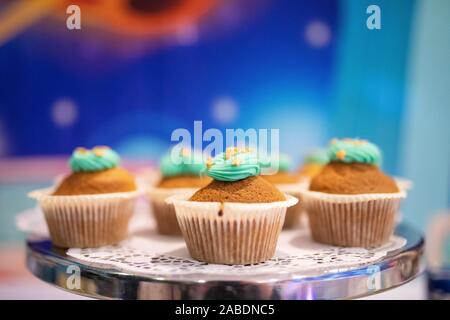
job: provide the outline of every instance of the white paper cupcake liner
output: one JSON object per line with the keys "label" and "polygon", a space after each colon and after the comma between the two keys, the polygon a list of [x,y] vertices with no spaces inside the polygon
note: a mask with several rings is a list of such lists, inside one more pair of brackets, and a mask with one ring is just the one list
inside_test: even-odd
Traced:
{"label": "white paper cupcake liner", "polygon": [[307,188],[308,184],[304,182],[301,182],[293,184],[276,184],[277,188],[284,193],[286,193],[295,197],[299,200],[295,205],[287,208],[284,222],[283,229],[293,229],[300,226],[300,222],[301,216],[304,212],[303,205],[301,198],[301,191]]}
{"label": "white paper cupcake liner", "polygon": [[406,197],[406,192],[379,194],[343,195],[328,194],[306,190],[302,192],[302,198],[308,215],[311,234],[314,240],[321,243],[347,247],[377,247],[387,242],[393,233],[395,225],[395,217],[402,199]]}
{"label": "white paper cupcake liner", "polygon": [[267,203],[248,204],[244,203],[228,203],[188,201],[189,195],[181,195],[168,198],[167,202],[174,204],[178,221],[190,255],[196,260],[218,264],[253,264],[265,261],[273,257],[279,235],[284,222],[286,208],[294,205],[299,201],[294,196],[286,195],[286,201]]}
{"label": "white paper cupcake liner", "polygon": [[32,198],[37,200],[44,214],[52,242],[56,246],[67,248],[76,248],[97,247],[114,244],[124,240],[127,235],[129,221],[134,211],[135,204],[137,197],[143,192],[139,191],[114,193],[91,195],[52,195],[53,188],[34,190],[27,195]]}
{"label": "white paper cupcake liner", "polygon": [[196,192],[199,188],[151,188],[148,193],[154,217],[157,223],[157,229],[160,234],[167,235],[181,235],[181,231],[176,217],[175,209],[173,204],[168,204],[165,200],[170,197],[175,195],[184,194],[189,194],[191,195]]}

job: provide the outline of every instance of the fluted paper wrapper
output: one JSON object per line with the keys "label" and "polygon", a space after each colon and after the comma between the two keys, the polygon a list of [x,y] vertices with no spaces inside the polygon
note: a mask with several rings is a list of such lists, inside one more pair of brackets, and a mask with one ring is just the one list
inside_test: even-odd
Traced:
{"label": "fluted paper wrapper", "polygon": [[43,212],[49,231],[52,242],[54,245],[65,248],[76,248],[97,247],[115,244],[125,239],[127,235],[129,221],[134,211],[135,204],[137,197],[142,193],[139,191],[91,195],[52,195],[53,190],[51,189],[42,189],[31,192],[29,196],[37,200]]}
{"label": "fluted paper wrapper", "polygon": [[395,217],[402,199],[406,197],[406,192],[378,194],[344,195],[338,195],[309,191],[302,191],[302,198],[308,215],[312,238],[318,242],[337,246],[350,247],[377,247],[387,242],[393,233],[395,225]]}
{"label": "fluted paper wrapper", "polygon": [[193,188],[152,188],[149,192],[149,196],[152,209],[154,217],[157,223],[157,229],[160,234],[167,235],[177,235],[181,236],[181,232],[176,216],[175,209],[173,205],[166,202],[165,200],[170,197],[175,195],[184,194],[189,194],[191,195],[199,189]]}
{"label": "fluted paper wrapper", "polygon": [[288,194],[293,196],[299,200],[296,204],[292,206],[287,208],[284,222],[283,229],[292,229],[296,228],[300,226],[300,218],[303,212],[304,212],[303,205],[301,198],[301,191],[307,189],[307,184],[303,182],[299,183],[293,184],[276,184],[277,188],[284,193]]}
{"label": "fluted paper wrapper", "polygon": [[253,204],[237,203],[200,202],[188,201],[189,196],[177,196],[171,197],[167,201],[174,204],[178,221],[190,255],[197,260],[217,264],[253,264],[265,261],[273,257],[275,251],[278,238],[284,222],[286,208],[295,205],[298,200],[294,197],[286,195],[286,201]]}

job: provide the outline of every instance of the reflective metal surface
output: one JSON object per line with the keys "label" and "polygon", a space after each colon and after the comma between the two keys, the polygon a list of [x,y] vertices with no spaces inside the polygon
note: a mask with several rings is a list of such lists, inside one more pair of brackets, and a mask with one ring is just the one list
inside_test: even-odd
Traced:
{"label": "reflective metal surface", "polygon": [[191,276],[185,279],[171,280],[147,276],[128,274],[119,271],[86,264],[66,255],[64,250],[52,247],[50,240],[33,239],[27,240],[27,266],[32,273],[39,278],[62,289],[78,294],[98,298],[123,299],[344,299],[355,298],[377,293],[403,284],[414,278],[421,270],[421,260],[423,252],[424,240],[421,234],[406,225],[402,224],[395,229],[397,234],[408,240],[406,246],[389,254],[374,264],[343,270],[329,270],[323,273],[290,275],[288,279],[271,278],[270,276],[264,279],[243,279],[238,281],[216,280],[211,281]]}

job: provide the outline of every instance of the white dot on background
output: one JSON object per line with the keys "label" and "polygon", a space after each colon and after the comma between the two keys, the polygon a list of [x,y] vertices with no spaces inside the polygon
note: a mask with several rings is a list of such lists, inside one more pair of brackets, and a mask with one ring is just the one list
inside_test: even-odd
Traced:
{"label": "white dot on background", "polygon": [[183,45],[190,45],[194,44],[198,41],[199,37],[199,33],[198,28],[196,25],[184,25],[178,29],[176,33],[176,37],[178,44]]}
{"label": "white dot on background", "polygon": [[238,105],[235,100],[230,97],[220,97],[213,102],[212,108],[212,112],[214,120],[222,124],[228,124],[232,122],[236,119],[238,112]]}
{"label": "white dot on background", "polygon": [[328,45],[331,39],[331,31],[329,26],[325,22],[319,21],[313,21],[308,23],[305,30],[305,36],[306,40],[312,47],[319,48],[326,47],[324,46]]}
{"label": "white dot on background", "polygon": [[78,116],[78,108],[74,101],[70,99],[66,98],[62,98],[55,101],[52,106],[51,111],[51,116],[52,120],[57,126],[62,127],[69,127],[73,125],[76,121]]}

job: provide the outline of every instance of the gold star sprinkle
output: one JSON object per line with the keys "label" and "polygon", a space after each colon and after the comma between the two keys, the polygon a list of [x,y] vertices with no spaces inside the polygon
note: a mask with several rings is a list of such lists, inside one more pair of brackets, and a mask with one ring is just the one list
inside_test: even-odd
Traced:
{"label": "gold star sprinkle", "polygon": [[232,165],[235,166],[239,166],[241,163],[239,159],[235,159],[232,161]]}
{"label": "gold star sprinkle", "polygon": [[209,157],[206,162],[207,169],[208,168],[210,168],[213,164],[213,159],[210,157]]}
{"label": "gold star sprinkle", "polygon": [[97,157],[101,157],[105,155],[106,151],[110,148],[105,147],[107,148],[101,146],[97,146],[92,149],[92,151]]}
{"label": "gold star sprinkle", "polygon": [[82,147],[77,147],[75,150],[76,153],[84,154],[88,153],[88,150],[86,148]]}
{"label": "gold star sprinkle", "polygon": [[343,160],[345,158],[346,154],[345,150],[340,150],[336,152],[336,156],[339,160]]}
{"label": "gold star sprinkle", "polygon": [[228,149],[227,147],[225,154],[225,158],[228,159],[232,156],[236,154],[236,148],[234,147],[229,147]]}
{"label": "gold star sprinkle", "polygon": [[103,157],[105,154],[110,148],[106,146],[97,146],[92,149],[92,153],[96,155],[98,157]]}

